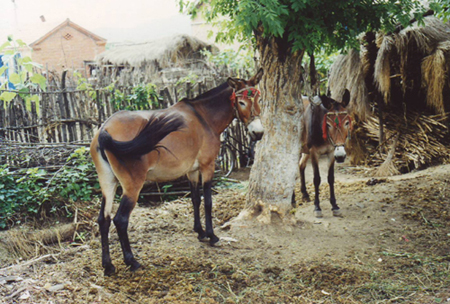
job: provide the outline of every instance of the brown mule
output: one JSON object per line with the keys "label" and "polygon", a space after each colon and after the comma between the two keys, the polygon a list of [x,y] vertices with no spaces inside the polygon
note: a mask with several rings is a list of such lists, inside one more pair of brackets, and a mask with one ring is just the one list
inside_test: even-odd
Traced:
{"label": "brown mule", "polygon": [[[307,105],[304,112],[302,124],[303,129],[301,137],[302,145],[302,155],[299,164],[301,184],[301,190],[304,200],[309,201],[309,196],[306,189],[305,176],[305,169],[307,164],[307,160],[311,157],[314,175],[315,197],[315,208],[314,212],[316,217],[322,217],[319,198],[320,173],[318,164],[320,155],[326,154],[328,157],[328,181],[330,189],[330,202],[332,206],[332,211],[334,216],[342,216],[341,211],[336,202],[334,187],[334,164],[335,160],[339,163],[344,162],[346,157],[345,144],[350,137],[352,125],[351,120],[346,108],[350,100],[350,93],[346,90],[340,103],[326,96],[316,96],[311,104],[304,99],[304,105]],[[295,203],[295,196],[293,196],[293,203]]]}
{"label": "brown mule", "polygon": [[[105,122],[95,135],[92,141],[90,150],[98,175],[103,197],[98,221],[101,235],[102,253],[102,265],[106,276],[116,272],[110,257],[108,236],[111,220],[112,205],[119,182],[123,190],[121,201],[113,221],[116,226],[124,257],[124,262],[133,271],[141,266],[134,257],[130,245],[127,230],[130,215],[137,202],[138,196],[146,180],[159,182],[170,181],[185,175],[189,178],[194,209],[194,229],[200,240],[208,238],[212,246],[220,240],[213,232],[211,212],[212,207],[211,184],[215,168],[215,161],[220,148],[220,135],[236,116],[247,126],[254,125],[251,132],[262,133],[263,129],[259,121],[260,108],[258,102],[261,93],[255,88],[263,74],[262,69],[248,81],[229,77],[227,82],[193,99],[183,99],[168,109],[153,111],[123,111],[115,113]],[[200,178],[203,184],[206,223],[204,232],[200,220],[200,209],[201,200],[199,184]]]}

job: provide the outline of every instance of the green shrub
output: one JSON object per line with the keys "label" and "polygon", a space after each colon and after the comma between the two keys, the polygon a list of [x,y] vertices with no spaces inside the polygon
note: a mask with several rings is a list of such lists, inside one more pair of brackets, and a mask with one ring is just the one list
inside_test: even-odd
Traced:
{"label": "green shrub", "polygon": [[0,166],[0,229],[6,229],[16,223],[20,223],[21,219],[28,217],[39,217],[43,214],[51,214],[56,212],[71,217],[72,215],[67,205],[77,201],[90,201],[95,194],[93,189],[99,189],[94,166],[88,154],[88,150],[84,147],[74,151],[70,156],[67,161],[58,171],[49,173],[45,170],[37,168],[32,168],[24,170],[11,171],[6,165]]}

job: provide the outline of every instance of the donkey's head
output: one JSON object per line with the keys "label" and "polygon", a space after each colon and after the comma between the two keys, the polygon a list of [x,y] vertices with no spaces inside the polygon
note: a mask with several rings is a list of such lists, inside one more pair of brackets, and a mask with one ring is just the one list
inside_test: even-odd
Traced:
{"label": "donkey's head", "polygon": [[248,130],[248,132],[252,139],[257,140],[261,139],[264,132],[264,130],[259,117],[261,111],[259,105],[260,91],[254,87],[259,83],[263,74],[263,69],[260,69],[257,74],[247,81],[242,79],[234,78],[228,78],[227,82],[233,89],[233,94],[231,98],[233,106],[236,112],[236,117],[244,123]]}
{"label": "donkey's head", "polygon": [[346,152],[344,147],[346,142],[350,137],[352,127],[351,118],[346,109],[350,100],[350,92],[346,89],[341,102],[338,102],[326,96],[321,96],[322,105],[328,110],[324,116],[322,126],[323,138],[335,147],[335,151],[334,153],[336,161],[340,163],[344,162],[346,156]]}

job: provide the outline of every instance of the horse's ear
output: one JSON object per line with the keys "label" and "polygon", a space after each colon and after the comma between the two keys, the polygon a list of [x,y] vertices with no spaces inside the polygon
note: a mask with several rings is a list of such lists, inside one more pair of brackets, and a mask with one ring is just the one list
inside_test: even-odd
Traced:
{"label": "horse's ear", "polygon": [[332,106],[333,99],[330,98],[325,95],[321,95],[320,98],[322,102],[322,104],[326,109],[331,110],[333,105]]}
{"label": "horse's ear", "polygon": [[254,86],[258,84],[260,81],[263,75],[263,68],[260,68],[256,74],[256,75],[253,76],[249,81],[250,84]]}
{"label": "horse's ear", "polygon": [[234,89],[236,90],[240,90],[242,86],[241,82],[236,78],[231,78],[230,76],[227,80],[228,85]]}
{"label": "horse's ear", "polygon": [[345,108],[349,104],[350,100],[350,93],[348,89],[345,89],[345,91],[342,98],[341,105]]}

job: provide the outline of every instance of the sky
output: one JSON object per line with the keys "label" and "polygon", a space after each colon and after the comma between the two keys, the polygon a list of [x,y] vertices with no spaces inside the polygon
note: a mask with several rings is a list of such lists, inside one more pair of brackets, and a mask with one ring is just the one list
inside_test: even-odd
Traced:
{"label": "sky", "polygon": [[[20,38],[28,44],[36,40],[68,18],[75,23],[108,40],[109,43],[130,41],[137,42],[147,41],[175,34],[182,33],[191,34],[189,17],[180,13],[175,0],[50,0],[0,0],[0,41],[6,40],[6,35],[13,34],[16,39]],[[46,21],[42,22],[40,16],[44,16]]]}

